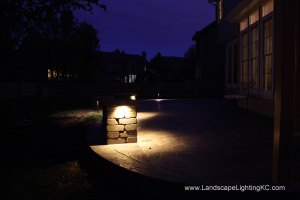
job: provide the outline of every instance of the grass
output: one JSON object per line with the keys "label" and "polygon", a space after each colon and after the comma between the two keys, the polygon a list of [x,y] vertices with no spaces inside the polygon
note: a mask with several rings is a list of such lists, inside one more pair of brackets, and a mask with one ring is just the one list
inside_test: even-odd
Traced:
{"label": "grass", "polygon": [[[107,173],[96,168],[87,155],[89,150],[85,141],[85,134],[90,124],[101,119],[103,115],[92,110],[88,99],[37,99],[27,99],[1,100],[0,104],[2,117],[1,124],[2,129],[1,136],[3,143],[1,146],[1,156],[0,165],[2,166],[0,187],[1,199],[108,199],[151,199],[153,198],[133,190],[120,183],[111,180]],[[34,126],[22,127],[12,125],[17,119],[25,119],[34,122]]]}

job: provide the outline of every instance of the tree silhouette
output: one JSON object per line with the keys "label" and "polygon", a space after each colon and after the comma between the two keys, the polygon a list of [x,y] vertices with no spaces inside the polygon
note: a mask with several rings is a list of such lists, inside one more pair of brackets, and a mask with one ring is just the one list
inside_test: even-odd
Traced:
{"label": "tree silhouette", "polygon": [[[79,63],[83,67],[89,69],[94,58],[91,58],[95,51],[99,49],[99,39],[97,35],[97,31],[89,24],[85,22],[79,24],[73,14],[73,10],[82,9],[92,13],[93,5],[97,6],[106,10],[106,5],[99,5],[99,0],[88,0],[84,1],[74,0],[9,0],[7,1],[0,1],[0,58],[3,66],[1,72],[6,71],[11,68],[33,67],[33,68],[40,67],[56,66],[62,68],[70,68],[70,63],[73,63],[73,70],[79,70]],[[79,62],[74,62],[75,59]]]}
{"label": "tree silhouette", "polygon": [[190,46],[188,50],[184,53],[184,56],[190,64],[195,65],[196,63],[196,45],[191,45],[193,46]]}

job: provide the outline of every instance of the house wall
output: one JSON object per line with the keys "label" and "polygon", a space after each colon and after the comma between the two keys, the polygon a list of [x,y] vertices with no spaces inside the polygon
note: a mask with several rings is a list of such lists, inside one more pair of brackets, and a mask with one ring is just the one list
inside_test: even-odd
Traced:
{"label": "house wall", "polygon": [[[248,102],[248,110],[259,113],[269,116],[273,117],[274,115],[274,100],[272,99],[266,99],[253,97],[249,97]],[[241,99],[237,101],[237,105],[242,108],[247,109],[247,99]]]}
{"label": "house wall", "polygon": [[205,82],[224,82],[225,65],[224,46],[222,45],[217,44],[216,39],[216,28],[215,23],[213,27],[212,25],[210,28],[203,32],[200,38],[196,40],[196,53],[197,57],[196,62],[196,66],[197,78]]}
{"label": "house wall", "polygon": [[223,17],[222,19],[218,21],[218,43],[223,43],[227,41],[227,40],[231,38],[236,34],[237,34],[238,29],[238,25],[235,23],[231,23],[224,19],[242,0],[227,0],[223,2]]}

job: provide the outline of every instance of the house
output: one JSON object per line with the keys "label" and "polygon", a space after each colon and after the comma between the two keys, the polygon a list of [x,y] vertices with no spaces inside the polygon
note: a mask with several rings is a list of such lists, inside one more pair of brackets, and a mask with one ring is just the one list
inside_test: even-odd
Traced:
{"label": "house", "polygon": [[[273,161],[272,180],[277,184],[284,184],[288,182],[290,178],[291,164],[291,149],[293,136],[293,132],[300,131],[300,52],[300,46],[299,33],[300,25],[299,20],[300,4],[299,0],[209,0],[210,3],[216,6],[218,29],[218,42],[220,43],[229,35],[226,27],[237,26],[236,34],[232,37],[232,45],[237,44],[237,90],[239,90],[244,86],[240,83],[247,83],[250,85],[249,98],[249,110],[275,117],[274,118],[274,130]],[[226,56],[229,56],[230,41],[226,40]],[[246,108],[246,102],[242,100],[238,100],[238,106]],[[226,60],[226,75],[230,74],[230,70],[228,60]]]}
{"label": "house", "polygon": [[[272,116],[274,116],[274,108],[276,77],[283,73],[288,73],[289,70],[293,72],[288,80],[293,82],[293,87],[287,90],[291,90],[288,96],[294,100],[293,111],[294,130],[300,130],[300,122],[299,69],[297,72],[297,63],[294,59],[299,60],[299,55],[297,55],[296,46],[299,35],[296,32],[296,27],[299,26],[299,16],[297,19],[297,1],[293,0],[284,2],[280,0],[242,0],[226,17],[227,22],[238,24],[239,63],[238,78],[239,82],[252,82],[250,90],[249,105],[249,109],[254,111]],[[276,65],[284,70],[276,74]],[[240,101],[238,106],[245,107],[244,101]]]}
{"label": "house", "polygon": [[172,56],[166,57],[168,56],[162,56],[162,59],[164,64],[160,66],[159,71],[161,80],[176,80],[189,79],[193,79],[194,77],[194,66],[190,64],[189,63],[186,58],[182,57],[176,57]]}
{"label": "house", "polygon": [[225,68],[224,63],[225,57],[223,51],[224,51],[224,47],[218,44],[217,39],[217,23],[214,21],[206,27],[200,31],[197,31],[193,37],[192,40],[196,42],[196,68],[194,77],[202,82],[219,82],[223,83],[225,76]]}
{"label": "house", "polygon": [[126,83],[133,83],[137,81],[146,79],[149,72],[148,68],[150,63],[146,59],[146,52],[143,50],[142,55],[136,55],[128,54],[118,51],[114,52],[100,52],[101,56],[101,61],[100,66],[101,64],[102,73],[97,78],[98,81],[114,81]]}
{"label": "house", "polygon": [[184,57],[166,56],[162,56],[159,52],[151,61],[151,67],[155,72],[156,77],[160,80],[162,81],[173,80],[179,80],[194,79],[194,76],[195,66],[191,63],[185,58]]}

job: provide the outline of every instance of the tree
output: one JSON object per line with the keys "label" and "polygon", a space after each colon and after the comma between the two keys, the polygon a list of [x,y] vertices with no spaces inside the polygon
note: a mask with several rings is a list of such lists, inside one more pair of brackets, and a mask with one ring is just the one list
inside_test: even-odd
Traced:
{"label": "tree", "polygon": [[90,78],[92,73],[96,72],[96,63],[98,63],[100,59],[99,51],[100,47],[99,43],[98,32],[92,25],[86,22],[78,23],[72,13],[64,13],[57,22],[56,29],[39,31],[37,30],[29,32],[18,49],[20,56],[20,63],[23,69],[34,69],[39,70],[40,68],[61,70],[73,74],[79,75],[81,80],[86,80]]}
{"label": "tree", "polygon": [[196,63],[196,45],[191,45],[188,50],[184,53],[184,56],[191,65],[195,65]]}
{"label": "tree", "polygon": [[[59,20],[64,17],[64,14],[73,14],[73,10],[82,9],[88,12],[92,13],[93,5],[97,6],[106,10],[106,5],[100,5],[99,0],[87,0],[83,1],[77,0],[7,0],[1,0],[0,3],[0,59],[4,65],[9,65],[14,59],[15,61],[16,52],[15,50],[20,46],[26,37],[30,32],[35,31],[42,33],[52,31],[58,29],[57,24],[59,24]],[[55,34],[51,36],[55,36]]]}
{"label": "tree", "polygon": [[151,59],[150,63],[153,68],[154,68],[156,76],[158,77],[160,73],[161,69],[162,64],[163,65],[167,65],[168,63],[167,61],[163,60],[163,59],[160,52],[158,52],[156,56]]}
{"label": "tree", "polygon": [[[0,1],[0,58],[3,65],[2,70],[6,71],[16,65],[15,63],[21,64],[25,67],[57,66],[61,68],[66,67],[70,67],[70,62],[75,59],[83,59],[84,66],[92,66],[87,61],[87,53],[82,53],[83,49],[90,53],[99,49],[99,38],[96,36],[97,32],[89,23],[78,24],[78,20],[73,16],[73,10],[77,9],[81,9],[92,13],[93,8],[92,5],[95,5],[106,10],[106,5],[99,5],[99,0],[88,0],[84,1],[74,0],[8,0],[4,1]],[[78,48],[81,48],[81,53],[78,52]],[[82,46],[82,42],[87,45]],[[79,44],[74,45],[75,41]],[[80,61],[75,63],[79,65]]]}

